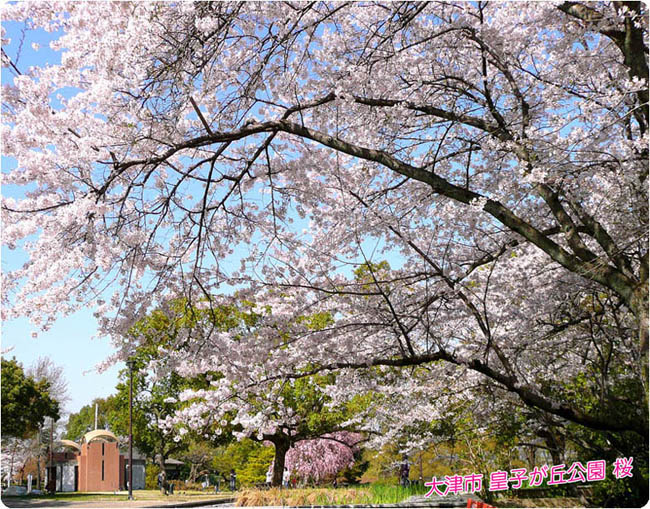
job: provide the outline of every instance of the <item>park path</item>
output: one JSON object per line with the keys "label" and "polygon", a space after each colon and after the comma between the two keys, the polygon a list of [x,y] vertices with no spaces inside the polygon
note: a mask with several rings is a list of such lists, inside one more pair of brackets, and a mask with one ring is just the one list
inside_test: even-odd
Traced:
{"label": "park path", "polygon": [[146,499],[139,500],[109,501],[105,500],[91,501],[77,501],[27,498],[17,497],[3,497],[2,502],[6,507],[13,508],[35,508],[64,507],[72,509],[93,508],[109,508],[113,509],[130,508],[172,508],[176,507],[180,508],[201,507],[232,507],[234,502],[234,498],[224,498],[206,499],[191,501],[158,500]]}
{"label": "park path", "polygon": [[[397,505],[399,507],[463,507],[463,508],[467,507],[467,501],[469,497],[465,495],[446,496],[442,497],[439,496],[426,498],[422,495],[416,495]],[[474,496],[470,498],[478,499]]]}
{"label": "park path", "polygon": [[[101,500],[95,501],[79,501],[25,498],[19,497],[6,497],[1,500],[7,508],[30,508],[37,509],[53,507],[63,507],[73,509],[87,508],[91,509],[108,508],[115,509],[138,508],[159,508],[163,509],[201,507],[212,507],[219,508],[234,507],[234,498],[221,498],[196,500],[192,501],[156,500],[151,499],[114,501]],[[467,496],[460,495],[454,496],[424,498],[422,495],[412,497],[403,502],[397,504],[322,506],[308,506],[315,507],[366,508],[405,508],[409,507],[418,508],[467,507]],[[265,506],[265,509],[275,509],[275,506]]]}

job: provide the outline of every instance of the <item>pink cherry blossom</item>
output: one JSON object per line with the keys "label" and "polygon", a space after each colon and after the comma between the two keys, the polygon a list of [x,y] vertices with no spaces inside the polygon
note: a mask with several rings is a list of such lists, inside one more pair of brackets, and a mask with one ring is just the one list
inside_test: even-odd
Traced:
{"label": "pink cherry blossom", "polygon": [[[633,400],[620,416],[581,408],[565,385],[583,374],[591,392],[605,399],[616,382],[632,383],[641,395],[647,391],[648,292],[648,11],[644,3],[516,2],[457,3],[123,2],[19,2],[3,6],[3,19],[50,32],[61,63],[23,68],[3,46],[2,67],[15,78],[3,87],[2,150],[10,164],[3,172],[2,239],[5,246],[25,252],[25,265],[2,274],[2,319],[27,315],[38,329],[81,308],[94,308],[103,335],[111,336],[117,352],[107,363],[125,359],[139,343],[127,331],[154,308],[172,315],[179,297],[200,311],[196,324],[172,330],[176,343],[148,366],[158,377],[173,369],[184,375],[214,374],[210,389],[182,394],[188,406],[164,426],[182,422],[197,429],[233,414],[243,436],[268,432],[296,417],[286,414],[280,421],[248,403],[257,396],[278,394],[281,384],[309,373],[337,370],[337,385],[329,390],[336,403],[369,390],[378,396],[377,410],[359,418],[370,429],[384,429],[387,442],[407,427],[439,417],[460,394],[475,394],[487,383],[505,408],[512,400],[592,428],[648,434],[644,403]],[[208,316],[214,305],[247,307],[260,319],[231,331],[220,330]],[[331,323],[313,328],[304,317],[331,316]],[[11,38],[3,26],[3,45]]]}

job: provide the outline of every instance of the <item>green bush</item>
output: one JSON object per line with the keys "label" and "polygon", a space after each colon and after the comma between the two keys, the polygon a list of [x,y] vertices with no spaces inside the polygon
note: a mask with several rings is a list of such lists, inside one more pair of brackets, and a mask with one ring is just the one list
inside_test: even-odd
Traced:
{"label": "green bush", "polygon": [[238,485],[245,486],[250,486],[263,483],[266,481],[266,473],[274,457],[275,452],[273,447],[262,447],[255,450],[251,451],[246,464],[238,473]]}
{"label": "green bush", "polygon": [[158,489],[158,484],[157,479],[160,472],[160,467],[155,464],[150,464],[146,466],[145,485],[145,489]]}
{"label": "green bush", "polygon": [[[226,480],[229,478],[230,470],[234,469],[237,475],[237,486],[249,486],[265,482],[266,472],[274,456],[274,446],[265,446],[249,439],[244,439],[238,442],[234,442],[224,447],[220,447],[211,465],[214,470],[225,475]],[[228,486],[224,485],[222,479],[222,486]]]}

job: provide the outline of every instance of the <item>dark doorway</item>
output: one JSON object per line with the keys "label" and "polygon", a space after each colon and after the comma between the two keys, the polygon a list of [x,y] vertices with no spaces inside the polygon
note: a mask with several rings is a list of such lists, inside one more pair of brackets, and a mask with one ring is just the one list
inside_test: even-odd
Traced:
{"label": "dark doorway", "polygon": [[46,486],[46,490],[49,492],[55,492],[56,490],[56,480],[57,482],[56,475],[56,470],[57,470],[55,466],[51,467],[47,467],[47,477],[48,481]]}

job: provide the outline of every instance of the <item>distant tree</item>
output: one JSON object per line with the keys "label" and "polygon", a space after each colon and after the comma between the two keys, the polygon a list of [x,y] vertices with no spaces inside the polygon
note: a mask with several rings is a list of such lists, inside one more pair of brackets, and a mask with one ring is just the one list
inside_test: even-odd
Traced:
{"label": "distant tree", "polygon": [[266,482],[266,474],[273,461],[275,454],[275,449],[264,444],[256,444],[259,446],[254,449],[251,452],[242,468],[237,473],[239,482],[243,485],[258,485]]}
{"label": "distant tree", "polygon": [[108,429],[115,431],[113,423],[115,419],[114,413],[120,411],[117,405],[117,401],[115,396],[109,396],[106,398],[97,398],[93,400],[91,404],[83,406],[78,412],[70,414],[66,425],[65,438],[75,441],[80,441],[84,434],[91,430],[95,429],[95,405],[97,405],[97,429]]}
{"label": "distant tree", "polygon": [[45,381],[49,382],[49,395],[59,403],[60,407],[64,407],[66,403],[70,402],[70,397],[68,393],[68,383],[64,374],[64,370],[62,366],[58,366],[48,357],[38,357],[26,370],[26,375],[38,382]]}
{"label": "distant tree", "polygon": [[[185,380],[174,372],[167,378],[155,379],[146,371],[144,358],[146,354],[139,352],[136,356],[136,368],[133,374],[133,436],[134,444],[141,452],[154,461],[163,469],[165,461],[173,455],[186,449],[188,442],[169,433],[159,425],[175,412],[178,405],[175,398],[184,389]],[[109,417],[110,424],[113,432],[126,437],[129,433],[129,375],[127,369],[120,371],[120,382],[116,385],[115,406]]]}
{"label": "distant tree", "polygon": [[[135,324],[128,332],[129,337],[133,338],[137,337],[141,342],[131,355],[135,362],[133,374],[133,431],[134,445],[160,469],[164,469],[164,462],[174,454],[180,454],[187,450],[192,436],[195,440],[198,436],[192,433],[183,437],[172,433],[161,424],[167,421],[174,414],[181,404],[177,398],[182,391],[191,387],[205,387],[205,380],[186,378],[175,372],[170,372],[165,376],[153,377],[147,367],[150,362],[164,361],[164,356],[161,352],[169,348],[175,339],[173,332],[174,328],[192,321],[191,313],[186,316],[184,302],[180,300],[170,305],[173,310],[172,316],[178,317],[178,324],[169,318],[170,314],[155,310]],[[129,432],[129,390],[130,382],[128,369],[122,369],[119,374],[119,381],[116,387],[116,393],[106,398],[98,398],[75,414],[71,414],[66,430],[66,438],[78,441],[88,431],[94,428],[95,404],[99,404],[97,428],[108,428],[118,436],[127,436]]]}
{"label": "distant tree", "polygon": [[193,438],[190,442],[186,451],[179,458],[189,466],[187,481],[191,483],[196,482],[202,474],[209,472],[211,469],[211,463],[215,455],[216,451],[210,442],[204,439]]}
{"label": "distant tree", "polygon": [[[35,474],[36,486],[40,488],[43,470],[41,459],[46,453],[50,443],[50,439],[53,427],[56,435],[59,431],[59,422],[52,423],[52,418],[48,417],[41,426],[28,436],[16,440],[21,441],[19,448],[20,454],[16,455],[17,448],[15,444],[7,449],[10,453],[13,471],[13,462],[20,466],[21,475],[29,473]],[[48,384],[48,393],[51,399],[57,402],[60,409],[70,400],[67,391],[68,385],[63,372],[63,367],[55,365],[50,357],[40,357],[24,370],[26,377],[32,379],[37,383]]]}
{"label": "distant tree", "polygon": [[234,441],[229,444],[220,446],[217,449],[212,464],[215,470],[221,474],[226,474],[232,469],[236,470],[238,482],[243,486],[258,484],[265,481],[266,473],[273,460],[275,452],[273,447],[247,438],[238,441]]}
{"label": "distant tree", "polygon": [[43,424],[45,417],[51,417],[58,420],[60,410],[59,403],[50,396],[50,383],[44,380],[38,382],[26,375],[22,367],[15,359],[9,360],[1,359],[1,381],[2,409],[1,430],[4,437],[26,438],[34,434]]}
{"label": "distant tree", "polygon": [[[174,318],[170,320],[170,314],[155,310],[135,324],[128,332],[130,339],[138,338],[140,343],[130,356],[135,362],[133,373],[133,433],[135,446],[157,464],[160,469],[164,469],[165,461],[174,454],[179,454],[187,449],[192,434],[185,436],[172,434],[169,429],[163,426],[175,413],[181,405],[177,398],[183,390],[193,387],[206,386],[202,381],[185,377],[174,371],[170,371],[162,376],[153,376],[148,368],[150,362],[164,362],[165,356],[164,352],[171,348],[175,340],[174,329],[192,322],[193,318],[191,314],[185,315],[185,301],[180,300],[170,303]],[[116,387],[115,404],[110,420],[114,432],[124,436],[128,435],[129,417],[129,369],[122,369],[119,374],[119,382]]]}

